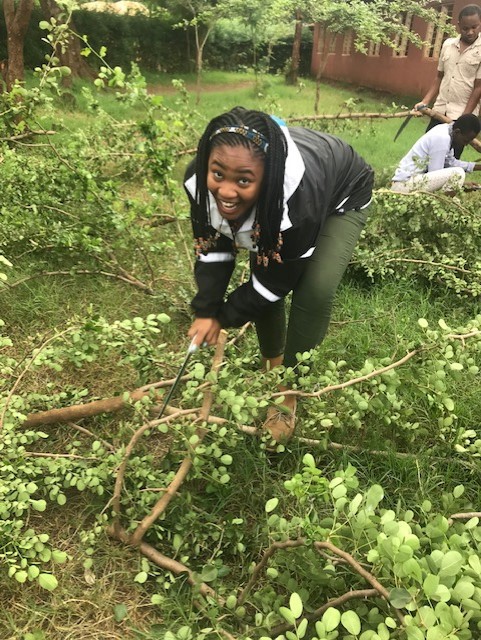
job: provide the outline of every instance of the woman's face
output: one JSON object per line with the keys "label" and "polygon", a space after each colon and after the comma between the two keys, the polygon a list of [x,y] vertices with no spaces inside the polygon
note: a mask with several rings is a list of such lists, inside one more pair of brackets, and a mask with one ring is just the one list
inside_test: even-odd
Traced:
{"label": "woman's face", "polygon": [[248,148],[241,146],[232,147],[225,145],[213,147],[209,157],[207,179],[207,187],[215,199],[220,215],[228,221],[234,221],[248,214],[258,199],[264,174],[264,160]]}

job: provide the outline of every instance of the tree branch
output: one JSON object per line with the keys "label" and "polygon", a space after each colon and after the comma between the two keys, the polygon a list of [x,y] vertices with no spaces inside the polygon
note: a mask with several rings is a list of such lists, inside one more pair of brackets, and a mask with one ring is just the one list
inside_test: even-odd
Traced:
{"label": "tree branch", "polygon": [[28,427],[49,424],[74,422],[74,421],[104,413],[114,412],[122,409],[150,394],[150,389],[139,388],[128,394],[128,399],[124,399],[124,394],[110,398],[93,401],[89,403],[76,405],[28,414],[23,426]]}
{"label": "tree branch", "polygon": [[[195,431],[198,438],[198,442],[192,446],[192,451],[182,462],[174,478],[170,484],[166,492],[153,508],[150,513],[143,519],[134,532],[131,538],[131,543],[135,545],[140,543],[144,535],[150,527],[164,511],[184,481],[193,463],[193,457],[195,454],[195,449],[201,442],[207,432],[204,428],[200,428]],[[219,337],[211,368],[211,372],[217,372],[221,365],[227,336],[227,332],[222,330]],[[212,392],[209,388],[204,395],[204,399],[202,407],[199,414],[199,421],[207,421],[209,416],[210,410],[213,400],[213,396]]]}
{"label": "tree branch", "polygon": [[[198,588],[200,593],[205,597],[212,597],[222,605],[222,598],[209,586],[205,583],[197,581],[193,572],[185,565],[164,555],[148,544],[143,541],[136,545],[141,553],[157,566],[178,575],[185,574],[188,583],[192,586]],[[109,536],[127,545],[132,545],[131,537],[123,528],[110,526],[107,530]]]}
{"label": "tree branch", "polygon": [[269,548],[265,550],[260,562],[254,567],[251,577],[239,596],[238,603],[240,606],[244,603],[248,595],[268,561],[278,550],[296,548],[307,545],[305,539],[301,538],[295,540],[289,540],[281,542],[274,542]]}
{"label": "tree branch", "polygon": [[383,374],[404,364],[416,355],[422,352],[425,349],[415,349],[408,353],[404,357],[389,365],[380,369],[375,370],[363,376],[349,380],[349,381],[335,385],[328,386],[316,392],[304,392],[292,390],[274,393],[270,397],[275,397],[293,395],[300,397],[319,397],[328,393],[346,388],[365,381]]}
{"label": "tree branch", "polygon": [[117,279],[145,291],[148,295],[153,295],[153,290],[146,284],[134,279],[125,277],[125,276],[100,270],[99,271],[95,271],[84,269],[74,269],[69,271],[57,270],[59,271],[42,272],[25,277],[12,283],[4,283],[4,285],[11,289],[32,279],[45,276],[65,275],[69,276],[76,275],[92,275],[96,276],[100,275],[106,277]]}
{"label": "tree branch", "polygon": [[[327,549],[332,553],[342,558],[362,577],[389,603],[389,593],[385,587],[368,571],[358,562],[354,558],[351,554],[342,550],[329,541],[328,540],[320,542],[314,542],[314,547],[319,551],[322,549]],[[401,612],[397,609],[395,609],[395,613],[402,624],[405,622]]]}
{"label": "tree branch", "polygon": [[2,429],[5,415],[12,397],[21,381],[35,361],[39,354],[52,342],[77,328],[75,327],[69,327],[69,328],[52,336],[43,343],[35,352],[28,363],[15,382],[6,399],[0,418],[0,430]]}

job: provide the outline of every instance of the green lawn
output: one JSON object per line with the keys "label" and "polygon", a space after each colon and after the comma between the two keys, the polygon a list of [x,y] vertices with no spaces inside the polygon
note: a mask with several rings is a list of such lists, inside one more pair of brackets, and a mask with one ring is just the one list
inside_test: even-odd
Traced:
{"label": "green lawn", "polygon": [[[115,478],[133,433],[152,416],[142,401],[121,411],[44,427],[45,435],[12,441],[9,429],[0,443],[7,462],[0,469],[0,501],[16,499],[10,488],[18,477],[27,477],[18,502],[34,479],[48,504],[36,503],[12,538],[25,556],[41,548],[42,540],[24,543],[24,529],[33,528],[50,536],[49,544],[69,555],[65,564],[48,564],[60,583],[52,592],[43,590],[20,569],[16,580],[0,568],[0,640],[192,640],[257,637],[274,610],[272,624],[280,623],[279,607],[288,607],[291,593],[299,593],[309,613],[332,598],[369,585],[341,559],[325,553],[282,551],[259,578],[244,608],[236,601],[265,549],[273,542],[308,534],[344,547],[388,588],[409,586],[412,599],[424,603],[427,620],[442,596],[424,597],[424,573],[438,573],[437,561],[451,551],[446,590],[461,581],[449,604],[464,613],[474,611],[460,635],[431,635],[428,640],[477,638],[481,589],[475,559],[453,571],[461,554],[481,555],[481,532],[478,523],[447,525],[450,514],[479,510],[481,495],[479,420],[481,389],[477,375],[481,350],[473,345],[481,317],[479,296],[459,297],[435,277],[429,283],[422,277],[371,279],[351,268],[338,291],[329,334],[300,376],[299,389],[310,394],[333,387],[322,396],[304,398],[298,405],[298,435],[319,442],[298,441],[270,456],[261,440],[238,430],[238,423],[259,426],[278,380],[274,372],[261,374],[255,332],[250,326],[244,335],[231,330],[210,413],[226,421],[211,427],[188,478],[173,494],[171,505],[145,538],[155,549],[195,570],[223,598],[198,609],[198,595],[182,576],[149,562],[137,549],[110,540],[105,523],[111,516]],[[39,410],[107,398],[155,381],[173,379],[185,357],[193,282],[190,261],[192,252],[186,198],[181,192],[171,200],[155,200],[156,180],[122,176],[115,232],[137,240],[121,246],[120,263],[156,283],[150,296],[129,281],[104,277],[111,267],[102,266],[102,277],[67,270],[50,244],[75,218],[75,206],[56,203],[64,216],[42,237],[25,239],[3,209],[12,231],[10,282],[41,270],[44,274],[0,292],[2,333],[13,340],[1,342],[5,382],[1,399],[22,412],[22,393]],[[189,91],[185,97],[171,88],[171,77],[148,75],[148,90],[174,109],[186,106],[195,136],[211,117],[238,104],[289,118],[313,115],[315,84],[304,78],[298,88],[287,87],[281,77],[206,72],[200,102],[196,102],[194,77],[182,78]],[[187,451],[193,455],[196,423],[191,417],[180,418],[166,431],[150,428],[139,440],[129,462],[122,493],[122,524],[131,532],[164,492]],[[378,186],[387,185],[395,165],[425,128],[426,119],[414,117],[397,142],[392,141],[402,119],[326,122],[317,125],[348,140],[376,169]],[[40,125],[59,130],[52,138],[61,152],[62,142],[98,120],[98,109],[109,111],[121,128],[123,119],[143,120],[145,109],[117,100],[114,92],[91,89],[97,103],[87,111],[86,83],[75,84],[76,107],[68,109],[57,100],[41,112]],[[321,90],[320,113],[398,111],[415,100],[325,82]],[[357,611],[365,626],[379,624],[377,637],[340,630],[339,640],[406,640],[404,630],[390,631],[397,610],[373,594],[339,605],[339,611]],[[204,348],[193,356],[171,404],[188,408],[201,406],[214,350]],[[53,334],[83,326],[67,345],[64,367],[56,367]],[[410,557],[417,549],[423,579],[406,578],[405,558],[390,570],[398,551]],[[153,213],[180,216],[172,223],[155,226],[150,236],[133,233],[153,220],[149,206],[160,208]],[[64,477],[65,506],[49,492],[68,463],[80,466]],[[171,323],[156,325],[156,333],[143,333],[143,317],[164,313]],[[30,479],[34,446],[45,454],[42,473]],[[410,361],[371,380],[368,374],[413,353]],[[82,229],[84,243],[96,241],[96,219]],[[464,430],[474,431],[466,453],[456,449]],[[420,546],[403,544],[408,522]],[[32,355],[40,346],[45,365],[35,368]],[[456,337],[444,345],[443,322]],[[409,220],[409,200],[399,200],[403,216]],[[186,158],[181,160],[173,175],[179,183]],[[25,215],[33,215],[35,204],[25,198]],[[341,390],[337,385],[359,378],[358,384]],[[459,216],[466,229],[472,209]],[[96,493],[92,476],[106,489]],[[304,638],[317,638],[312,624]],[[379,543],[380,561],[370,550]],[[461,259],[452,272],[464,271]],[[400,262],[395,275],[408,268]],[[242,263],[233,277],[242,277]],[[405,529],[395,530],[395,518]]]}

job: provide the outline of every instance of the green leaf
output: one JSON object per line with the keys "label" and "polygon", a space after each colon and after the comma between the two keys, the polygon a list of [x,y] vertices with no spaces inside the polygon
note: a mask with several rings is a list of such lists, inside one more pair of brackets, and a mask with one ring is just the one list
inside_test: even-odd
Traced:
{"label": "green leaf", "polygon": [[294,625],[296,621],[296,619],[294,615],[289,608],[285,607],[280,607],[279,610],[280,615],[286,620],[289,624]]}
{"label": "green leaf", "polygon": [[456,584],[453,590],[453,595],[460,601],[472,598],[475,590],[475,586],[473,584],[469,579],[465,578],[461,578]]}
{"label": "green leaf", "polygon": [[338,627],[341,620],[341,614],[338,610],[333,607],[329,607],[324,613],[322,617],[322,621],[325,627],[326,633],[334,630]]}
{"label": "green leaf", "polygon": [[481,575],[481,561],[478,555],[473,554],[468,557],[468,562],[470,566],[476,573]]}
{"label": "green leaf", "polygon": [[393,588],[390,592],[389,599],[394,608],[400,609],[406,606],[411,600],[411,595],[406,589],[402,588]]}
{"label": "green leaf", "polygon": [[447,602],[449,601],[451,597],[451,593],[449,589],[445,585],[441,584],[440,584],[437,589],[435,594],[431,598],[440,602]]}
{"label": "green leaf", "polygon": [[439,575],[442,576],[455,576],[459,571],[463,565],[464,561],[462,555],[458,551],[450,550],[444,556],[442,560]]}
{"label": "green leaf", "polygon": [[67,555],[64,551],[54,550],[51,557],[53,561],[60,564],[65,563],[67,559]]}
{"label": "green leaf", "polygon": [[356,612],[352,611],[345,611],[341,616],[341,623],[350,634],[354,635],[358,635],[361,630],[361,622],[359,617]]}
{"label": "green leaf", "polygon": [[301,597],[295,592],[291,594],[289,604],[291,610],[296,619],[302,615],[303,609],[303,605]]}
{"label": "green leaf", "polygon": [[307,629],[308,624],[308,620],[305,618],[300,621],[297,627],[297,638],[301,639],[305,636]]}
{"label": "green leaf", "polygon": [[211,582],[217,579],[218,575],[218,571],[216,567],[213,565],[205,565],[202,570],[201,574],[201,578],[203,582]]}
{"label": "green leaf", "polygon": [[266,502],[265,509],[266,513],[270,513],[271,512],[277,507],[279,502],[278,498],[272,498]]}
{"label": "green leaf", "polygon": [[463,485],[457,485],[453,490],[453,494],[454,498],[459,498],[464,493],[465,489]]}
{"label": "green leaf", "polygon": [[39,576],[40,572],[40,571],[37,565],[30,565],[27,572],[28,573],[28,577],[31,581],[35,579]]}
{"label": "green leaf", "polygon": [[363,497],[361,493],[358,493],[351,501],[349,505],[349,515],[351,516],[356,514],[362,502]]}
{"label": "green leaf", "polygon": [[427,598],[429,598],[434,595],[439,585],[439,576],[432,574],[428,574],[424,580],[423,585],[423,591]]}
{"label": "green leaf", "polygon": [[455,407],[454,402],[451,398],[447,397],[443,398],[443,403],[448,411],[453,412]]}
{"label": "green leaf", "polygon": [[304,466],[306,466],[310,468],[316,468],[316,465],[314,457],[310,453],[306,453],[308,454],[305,454],[302,461],[303,461]]}
{"label": "green leaf", "polygon": [[415,558],[411,558],[403,562],[402,566],[404,571],[406,575],[414,578],[417,582],[422,583],[422,573],[421,568],[418,562]]}
{"label": "green leaf", "polygon": [[114,617],[116,622],[118,623],[122,622],[123,619],[127,617],[128,613],[128,612],[127,608],[125,604],[118,604],[114,606]]}
{"label": "green leaf", "polygon": [[148,573],[144,571],[140,571],[134,578],[134,582],[136,582],[140,584],[142,584],[146,582],[148,577]]}
{"label": "green leaf", "polygon": [[406,635],[408,640],[425,640],[425,634],[420,628],[411,626],[406,628]]}
{"label": "green leaf", "polygon": [[22,571],[17,571],[14,575],[16,581],[20,583],[25,583],[27,579],[28,576],[27,571],[26,571],[20,570]]}
{"label": "green leaf", "polygon": [[46,510],[47,505],[46,501],[42,499],[43,500],[32,500],[31,503],[32,507],[37,511],[42,512]]}
{"label": "green leaf", "polygon": [[397,624],[395,620],[391,617],[386,617],[385,622],[386,626],[391,629],[393,629],[397,628]]}
{"label": "green leaf", "polygon": [[384,494],[383,488],[379,485],[372,485],[369,489],[366,495],[366,506],[371,509],[376,508],[383,498]]}
{"label": "green leaf", "polygon": [[40,586],[44,589],[48,591],[52,591],[56,589],[58,585],[58,581],[53,575],[45,573],[41,573],[38,577],[38,581]]}

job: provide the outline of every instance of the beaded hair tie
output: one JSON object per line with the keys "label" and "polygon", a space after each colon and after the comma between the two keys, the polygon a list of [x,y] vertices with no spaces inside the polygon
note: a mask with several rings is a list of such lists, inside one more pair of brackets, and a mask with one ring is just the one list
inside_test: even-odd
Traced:
{"label": "beaded hair tie", "polygon": [[237,125],[235,126],[223,126],[213,132],[209,139],[210,142],[215,136],[224,133],[234,133],[243,136],[261,149],[266,154],[269,144],[267,140],[263,134],[254,129],[252,129],[244,125]]}

